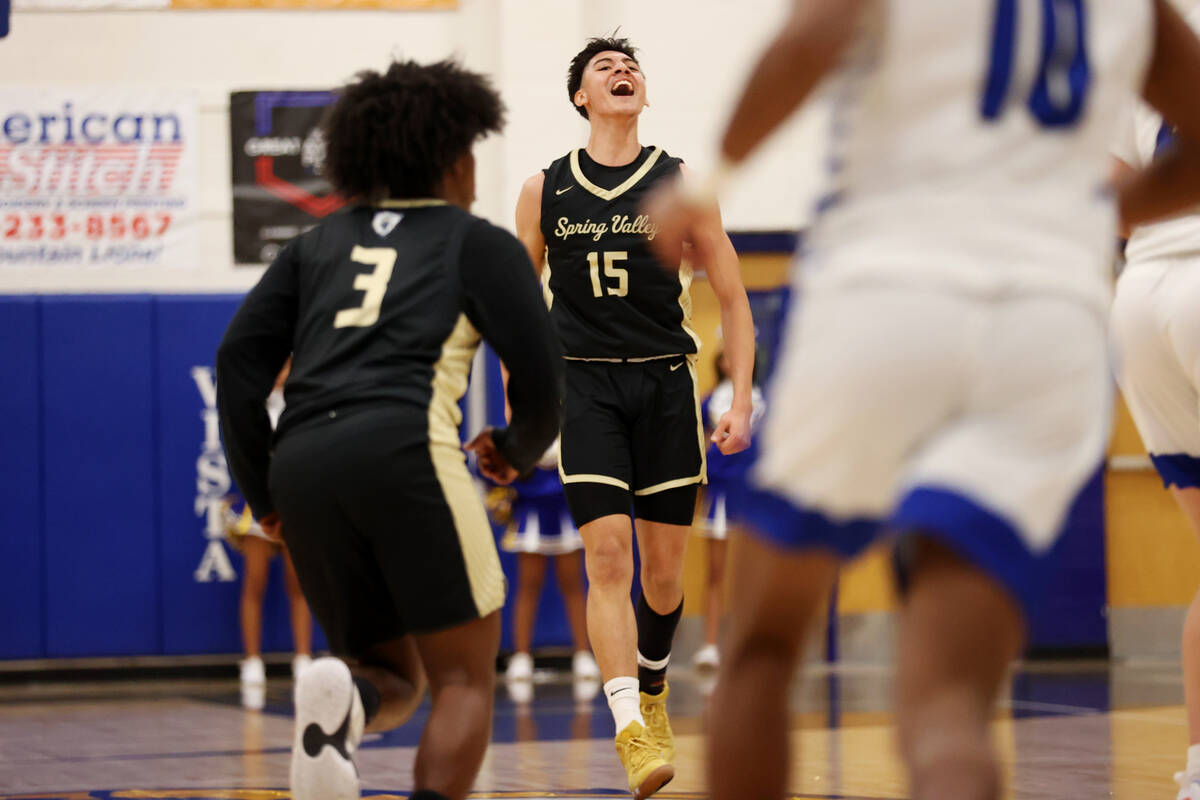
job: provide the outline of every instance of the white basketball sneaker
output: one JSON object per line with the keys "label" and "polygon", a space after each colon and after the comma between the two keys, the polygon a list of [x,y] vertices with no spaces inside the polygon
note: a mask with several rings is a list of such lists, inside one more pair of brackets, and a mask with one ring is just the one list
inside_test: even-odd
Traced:
{"label": "white basketball sneaker", "polygon": [[260,656],[249,656],[240,662],[239,670],[240,676],[240,682],[243,687],[260,686],[265,686],[265,666]]}
{"label": "white basketball sneaker", "polygon": [[506,680],[511,682],[516,681],[530,681],[533,677],[533,669],[534,663],[530,653],[515,652],[510,658],[506,670]]}
{"label": "white basketball sneaker", "polygon": [[360,797],[358,775],[353,758],[363,734],[365,716],[358,690],[345,663],[335,658],[315,659],[298,677],[295,687],[295,727],[290,776],[291,791],[293,800],[356,800]]}
{"label": "white basketball sneaker", "polygon": [[1200,800],[1200,779],[1194,779],[1189,780],[1185,772],[1179,772],[1174,775],[1175,781],[1179,784],[1180,788],[1176,800]]}
{"label": "white basketball sneaker", "polygon": [[600,677],[600,670],[591,652],[585,650],[581,650],[574,653],[572,661],[572,669],[574,678],[578,680],[598,680]]}
{"label": "white basketball sneaker", "polygon": [[706,644],[693,656],[693,663],[697,670],[706,671],[712,671],[717,669],[719,665],[719,652],[716,644]]}
{"label": "white basketball sneaker", "polygon": [[301,653],[294,656],[291,665],[293,679],[298,680],[302,674],[312,663],[312,658],[310,655]]}

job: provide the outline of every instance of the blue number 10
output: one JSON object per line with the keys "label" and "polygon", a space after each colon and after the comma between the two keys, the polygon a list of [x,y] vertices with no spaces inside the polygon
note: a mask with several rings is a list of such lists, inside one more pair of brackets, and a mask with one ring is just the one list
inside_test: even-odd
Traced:
{"label": "blue number 10", "polygon": [[[1040,0],[1043,32],[1036,78],[1029,90],[1027,105],[1031,114],[1045,127],[1067,127],[1077,123],[1082,114],[1091,76],[1087,53],[1086,22],[1086,0]],[[981,112],[984,119],[995,120],[1003,115],[1009,98],[1017,48],[1018,12],[1019,0],[996,0],[996,7],[990,63],[982,100]]]}

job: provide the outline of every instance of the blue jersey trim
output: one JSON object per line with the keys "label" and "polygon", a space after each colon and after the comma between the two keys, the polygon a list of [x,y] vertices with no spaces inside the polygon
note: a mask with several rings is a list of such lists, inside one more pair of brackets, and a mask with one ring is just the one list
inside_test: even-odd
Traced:
{"label": "blue jersey trim", "polygon": [[1017,21],[1017,9],[1016,0],[999,0],[996,4],[989,70],[982,99],[981,114],[986,120],[995,120],[1000,116],[1005,106],[1010,87]]}
{"label": "blue jersey trim", "polygon": [[867,548],[875,539],[881,528],[876,520],[861,518],[839,523],[831,520],[819,512],[801,508],[785,498],[772,492],[750,488],[742,482],[729,488],[726,513],[736,518],[762,539],[787,549],[822,549],[829,550],[847,559],[853,558]]}
{"label": "blue jersey trim", "polygon": [[[1017,600],[1027,619],[1036,611],[1044,591],[1048,560],[1032,553],[1009,521],[968,498],[951,490],[936,488],[917,488],[906,495],[889,522],[889,527],[904,535],[919,534],[945,544],[961,556],[999,581]],[[902,559],[897,559],[897,568],[902,588],[908,582]]]}
{"label": "blue jersey trim", "polygon": [[1164,488],[1176,487],[1181,489],[1200,487],[1200,458],[1180,453],[1174,454],[1151,454],[1150,458],[1162,481]]}

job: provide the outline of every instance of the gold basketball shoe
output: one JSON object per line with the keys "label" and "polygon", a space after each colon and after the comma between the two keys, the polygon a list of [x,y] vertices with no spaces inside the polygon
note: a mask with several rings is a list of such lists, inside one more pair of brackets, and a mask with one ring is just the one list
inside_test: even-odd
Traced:
{"label": "gold basketball shoe", "polygon": [[674,777],[674,767],[663,758],[656,741],[640,723],[633,721],[617,734],[615,741],[615,748],[627,773],[630,790],[635,800],[644,800],[658,791]]}
{"label": "gold basketball shoe", "polygon": [[675,746],[673,732],[670,725],[666,709],[666,701],[669,694],[669,687],[664,680],[663,690],[659,695],[653,695],[642,692],[640,696],[640,702],[641,712],[646,723],[646,730],[658,745],[665,760],[669,763],[673,763],[675,758]]}

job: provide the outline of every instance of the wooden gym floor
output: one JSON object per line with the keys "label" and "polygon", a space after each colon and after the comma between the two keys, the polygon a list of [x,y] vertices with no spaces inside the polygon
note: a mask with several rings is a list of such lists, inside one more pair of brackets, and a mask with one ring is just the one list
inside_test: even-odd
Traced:
{"label": "wooden gym floor", "polygon": [[[286,791],[291,728],[289,680],[270,681],[263,711],[243,711],[235,679],[225,681],[155,681],[0,685],[0,800],[284,800]],[[1175,797],[1172,772],[1182,767],[1187,741],[1178,663],[1114,665],[1102,662],[1034,663],[1014,676],[1011,697],[998,714],[994,730],[1008,771],[1008,796],[1025,800],[1057,800],[1068,797],[1144,800]],[[612,721],[596,684],[578,685],[541,672],[531,686],[498,688],[494,741],[477,783],[477,797],[578,798],[623,795],[624,778],[612,748]],[[877,667],[814,669],[792,695],[794,767],[790,787],[796,798],[828,800],[881,800],[907,797],[902,773],[891,749],[887,670]],[[677,776],[661,797],[701,797],[705,787],[701,737],[706,681],[681,667],[672,673],[671,713],[678,740]],[[365,796],[404,797],[411,788],[411,766],[425,706],[405,728],[365,741],[358,760]]]}

